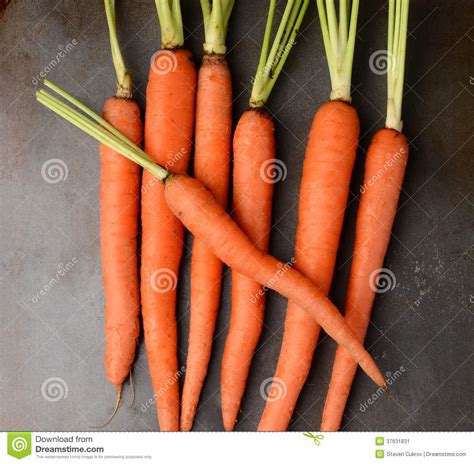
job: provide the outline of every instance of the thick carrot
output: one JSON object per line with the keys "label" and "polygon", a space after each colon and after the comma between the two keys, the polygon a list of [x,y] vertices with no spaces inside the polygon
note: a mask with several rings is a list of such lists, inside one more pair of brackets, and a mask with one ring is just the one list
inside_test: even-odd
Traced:
{"label": "thick carrot", "polygon": [[[298,223],[295,247],[295,267],[315,282],[326,295],[331,285],[355,156],[359,133],[359,122],[355,109],[347,103],[332,101],[323,105],[317,112],[312,125],[306,152],[299,199]],[[289,302],[286,315],[284,336],[275,376],[277,380],[285,385],[285,395],[268,401],[259,424],[259,431],[283,431],[287,429],[299,395],[308,375],[320,328],[305,311],[293,303]]]}
{"label": "thick carrot", "polygon": [[377,385],[385,387],[385,381],[371,356],[364,348],[337,309],[311,280],[296,270],[273,257],[260,251],[230,217],[202,183],[184,174],[172,174],[162,166],[154,162],[145,152],[125,138],[102,118],[73,97],[49,81],[45,81],[46,85],[64,98],[73,105],[79,107],[87,116],[72,108],[44,90],[40,90],[36,93],[38,101],[94,138],[112,148],[122,155],[145,168],[165,185],[164,193],[165,200],[169,208],[198,239],[203,241],[214,254],[232,269],[294,301],[309,313],[336,342],[344,346]]}
{"label": "thick carrot", "polygon": [[[232,85],[230,72],[225,57],[225,33],[233,4],[224,0],[214,0],[211,10],[206,0],[202,3],[206,37],[204,48],[205,54],[198,74],[195,137],[194,174],[211,192],[224,209],[227,208],[229,192],[230,160],[232,125]],[[223,267],[222,261],[215,256],[202,241],[194,239],[192,249],[190,307],[190,329],[185,381],[182,394],[180,428],[183,432],[191,430],[211,355],[213,337],[220,301],[222,271]]]}
{"label": "thick carrot", "polygon": [[[282,68],[294,41],[294,37],[306,11],[307,3],[301,1],[287,3],[271,49],[270,40],[273,18],[276,2],[270,2],[269,10],[260,59],[253,86],[250,101],[251,109],[243,113],[237,126],[234,138],[233,206],[233,218],[258,249],[266,253],[269,245],[272,205],[273,187],[284,167],[275,165],[275,150],[274,125],[267,111],[263,107]],[[232,274],[232,301],[231,320],[222,362],[221,381],[221,394],[223,423],[227,431],[233,430],[240,407],[251,363],[262,329],[265,305],[265,298],[262,285],[234,270]]]}
{"label": "thick carrot", "polygon": [[[389,7],[388,53],[390,58],[396,57],[391,64],[388,76],[388,96],[386,128],[378,131],[373,138],[366,157],[364,180],[357,217],[355,242],[345,308],[345,317],[358,339],[362,342],[366,334],[375,297],[376,277],[383,265],[390,238],[408,158],[408,142],[400,131],[402,127],[401,113],[408,13],[408,0],[390,0]],[[350,390],[357,368],[347,351],[338,346],[324,408],[321,429],[325,431],[335,431],[339,429]]]}
{"label": "thick carrot", "polygon": [[[150,373],[155,394],[160,431],[177,431],[179,427],[179,398],[176,309],[176,290],[183,245],[184,230],[179,220],[174,216],[165,203],[163,185],[152,175],[145,170],[142,182],[142,228],[141,283],[143,321]],[[145,137],[145,149],[151,158],[165,166],[172,172],[185,172],[188,167],[191,152],[193,132],[196,76],[195,67],[190,52],[179,47],[183,44],[163,36],[162,42],[171,48],[157,52],[151,62],[146,98]],[[169,29],[168,24],[160,14],[162,37]],[[166,2],[159,2],[163,9]]]}
{"label": "thick carrot", "polygon": [[[326,13],[321,0],[318,5],[332,84],[331,100],[322,105],[316,113],[310,132],[306,152],[299,198],[298,221],[295,248],[295,267],[311,279],[326,295],[330,289],[336,258],[359,136],[359,121],[356,110],[350,104],[350,83],[358,9],[358,1],[353,2],[349,23],[345,16],[348,10],[346,2],[340,1],[340,23],[336,25],[340,34],[337,55],[333,54],[330,37],[326,32]],[[299,396],[310,370],[314,351],[319,337],[320,327],[303,310],[290,301],[287,308],[284,334],[274,382],[285,386],[285,395],[273,396],[266,404],[258,429],[262,431],[283,431],[287,429]],[[334,29],[336,17],[329,15]],[[334,8],[333,2],[327,2],[328,8]]]}
{"label": "thick carrot", "polygon": [[[119,401],[123,382],[129,375],[134,358],[140,329],[139,320],[139,312],[140,300],[137,255],[137,237],[138,233],[141,168],[131,161],[121,157],[117,157],[117,153],[106,145],[100,144],[101,171],[100,186],[100,234],[103,282],[105,297],[105,335],[106,341],[105,354],[106,374],[110,382],[116,387]],[[110,36],[112,55],[117,77],[117,95],[106,100],[103,112],[103,118],[135,144],[142,144],[143,128],[138,105],[131,97],[131,78],[126,70],[117,39],[115,17],[115,2],[111,0],[104,0]]]}
{"label": "thick carrot", "polygon": [[[261,109],[250,109],[243,114],[238,123],[234,137],[233,210],[233,218],[258,249],[264,252],[268,251],[270,234],[273,185],[262,173],[262,167],[272,163],[275,156],[274,123],[268,113]],[[262,328],[265,304],[265,297],[262,291],[262,285],[233,270],[232,275],[232,308],[231,319],[222,362],[221,383],[221,394],[223,421],[226,430],[231,431],[235,424],[252,359]]]}

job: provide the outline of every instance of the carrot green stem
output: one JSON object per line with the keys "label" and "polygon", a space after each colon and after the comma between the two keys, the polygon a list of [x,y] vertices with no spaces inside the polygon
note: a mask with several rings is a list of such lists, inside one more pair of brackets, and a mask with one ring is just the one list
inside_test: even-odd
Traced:
{"label": "carrot green stem", "polygon": [[161,29],[161,44],[163,49],[171,49],[183,46],[184,44],[184,37],[180,1],[181,0],[155,0],[157,10]]}
{"label": "carrot green stem", "polygon": [[267,101],[275,83],[281,72],[291,49],[294,44],[297,33],[306,12],[310,0],[288,0],[271,48],[269,51],[274,14],[276,6],[276,0],[270,0],[270,4],[262,47],[259,63],[252,89],[250,104],[251,108],[262,107]]}
{"label": "carrot green stem", "polygon": [[79,109],[83,111],[82,113],[66,104],[45,90],[37,90],[36,97],[39,102],[63,118],[100,142],[119,153],[130,160],[138,164],[147,170],[161,181],[164,181],[171,173],[156,163],[142,150],[136,145],[125,137],[106,121],[97,114],[63,90],[49,81],[45,81],[46,85]]}
{"label": "carrot green stem", "polygon": [[105,9],[106,13],[113,61],[117,77],[117,91],[116,95],[119,97],[130,98],[132,85],[131,78],[126,69],[120,48],[117,36],[116,25],[115,0],[104,0]]}
{"label": "carrot green stem", "polygon": [[[317,0],[317,6],[320,19],[324,45],[329,67],[332,89],[330,99],[351,102],[351,79],[356,35],[357,29],[357,21],[359,5],[359,0],[352,0],[352,6],[349,7],[350,0],[339,0],[339,22],[336,14],[336,10],[334,0]],[[349,9],[351,14],[348,19]]]}
{"label": "carrot green stem", "polygon": [[388,64],[387,73],[387,114],[385,126],[398,131],[402,131],[403,123],[401,118],[402,108],[404,78],[407,36],[409,5],[409,0],[389,0],[388,36],[387,53]]}
{"label": "carrot green stem", "polygon": [[229,19],[234,5],[234,0],[212,0],[212,5],[210,4],[210,0],[201,0],[201,6],[204,20],[205,38],[205,42],[203,46],[205,53],[210,54],[226,54],[226,47],[225,42],[228,24]]}

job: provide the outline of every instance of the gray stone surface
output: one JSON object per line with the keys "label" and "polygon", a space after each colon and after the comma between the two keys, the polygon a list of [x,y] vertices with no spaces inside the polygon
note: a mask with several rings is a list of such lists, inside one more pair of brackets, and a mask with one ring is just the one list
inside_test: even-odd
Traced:
{"label": "gray stone surface", "polygon": [[[98,111],[115,86],[104,13],[100,1],[43,0],[39,1],[14,0],[0,21],[1,64],[0,121],[1,146],[0,377],[0,430],[87,430],[110,414],[115,395],[104,374],[103,304],[98,234],[98,198],[99,162],[96,143],[34,102],[34,81],[41,72]],[[474,301],[472,282],[472,205],[473,99],[472,54],[474,4],[468,0],[455,2],[419,0],[411,2],[404,109],[405,132],[412,146],[403,193],[385,266],[396,275],[396,288],[378,296],[366,343],[384,372],[394,372],[403,366],[406,371],[392,386],[393,401],[381,397],[363,413],[359,406],[375,391],[367,377],[358,372],[346,412],[343,430],[472,430],[472,312]],[[284,260],[291,258],[297,214],[296,205],[306,138],[315,109],[329,97],[329,82],[315,6],[312,1],[296,46],[267,106],[275,118],[278,156],[289,167],[286,180],[276,184],[270,252]],[[364,157],[371,136],[384,122],[385,78],[370,71],[371,54],[386,47],[386,2],[366,1],[361,6],[353,79],[353,101],[360,113],[362,135],[331,296],[341,308],[348,278],[359,187],[362,178]],[[256,67],[267,1],[237,1],[228,39],[235,94],[235,121],[247,106],[251,77]],[[159,45],[159,30],[153,1],[118,2],[118,23],[126,61],[137,85],[136,97],[143,109],[149,58]],[[254,430],[265,405],[258,388],[274,371],[281,342],[285,300],[270,292],[263,334],[253,363],[237,430]],[[290,430],[318,429],[336,345],[322,335],[309,378],[297,406]],[[219,386],[220,364],[229,317],[230,278],[227,272],[211,364],[194,430],[221,431]],[[154,409],[141,407],[152,395],[144,344],[140,343],[134,370],[136,397],[133,407],[122,407],[106,430],[141,431],[158,429]],[[185,363],[188,331],[189,245],[179,285],[180,364]],[[185,3],[186,44],[200,58],[203,35],[198,0]],[[47,183],[41,169],[50,159],[59,159],[63,178],[58,183]],[[47,401],[46,380],[57,382],[59,401]],[[60,50],[65,55],[52,64]],[[131,398],[127,387],[125,403]]]}

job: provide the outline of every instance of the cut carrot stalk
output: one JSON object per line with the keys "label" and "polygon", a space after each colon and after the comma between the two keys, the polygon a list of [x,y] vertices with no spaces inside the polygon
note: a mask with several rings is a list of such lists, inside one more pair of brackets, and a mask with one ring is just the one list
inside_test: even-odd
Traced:
{"label": "cut carrot stalk", "polygon": [[[184,230],[182,224],[170,211],[164,199],[164,186],[145,170],[142,181],[142,229],[141,286],[143,321],[150,373],[155,394],[158,419],[161,431],[179,431],[179,384],[176,378],[178,371],[176,307],[177,284],[184,240]],[[168,168],[170,172],[183,173],[187,171],[191,154],[194,122],[196,73],[191,53],[183,48],[183,30],[179,1],[156,0],[161,29],[162,49],[152,56],[146,95],[145,136],[145,150],[153,160]]]}
{"label": "cut carrot stalk", "polygon": [[[234,162],[233,179],[233,218],[257,248],[266,253],[269,245],[273,190],[279,170],[285,168],[275,164],[275,151],[274,124],[271,117],[264,107],[294,43],[296,35],[305,14],[309,0],[288,1],[272,44],[271,37],[276,1],[272,0],[270,4],[259,63],[252,89],[249,109],[242,114],[235,131],[233,145]],[[232,274],[232,300],[231,319],[222,362],[221,381],[221,397],[224,428],[228,431],[233,430],[239,410],[253,356],[262,330],[265,306],[265,298],[262,285],[234,270]]]}
{"label": "cut carrot stalk", "polygon": [[[359,121],[356,110],[351,104],[351,76],[359,2],[354,0],[350,9],[347,0],[340,0],[338,22],[333,0],[326,2],[327,12],[324,6],[324,0],[319,0],[318,5],[319,13],[330,74],[332,89],[330,99],[319,108],[314,117],[307,144],[299,197],[298,221],[294,256],[296,268],[310,278],[326,295],[329,291],[333,275],[359,135]],[[301,391],[308,376],[321,328],[296,304],[289,302],[286,314],[284,335],[274,381],[285,385],[286,394],[267,401],[258,429],[262,431],[283,431],[287,429]],[[270,389],[279,387],[275,384]]]}
{"label": "cut carrot stalk", "polygon": [[[212,7],[207,0],[202,0],[201,4],[204,18],[205,32],[204,55],[198,75],[195,132],[194,176],[209,189],[223,208],[227,209],[229,192],[231,134],[232,136],[232,85],[230,72],[225,57],[226,48],[225,41],[227,26],[234,2],[233,0],[212,0]],[[211,355],[213,336],[220,302],[221,286],[223,264],[201,240],[194,239],[192,249],[190,307],[190,329],[185,380],[183,389],[180,424],[181,431],[191,430],[199,399],[206,375]]]}
{"label": "cut carrot stalk", "polygon": [[339,311],[313,282],[298,271],[258,249],[238,225],[230,217],[202,183],[184,174],[174,174],[162,166],[152,161],[144,151],[129,141],[124,141],[123,136],[106,121],[81,103],[76,104],[76,99],[50,82],[45,81],[45,85],[60,94],[70,103],[80,108],[86,115],[72,108],[45,90],[37,90],[37,101],[100,142],[105,144],[125,157],[137,163],[156,177],[164,186],[166,204],[195,237],[202,241],[217,257],[232,269],[294,301],[309,313],[335,341],[345,347],[371,379],[379,386],[386,387],[383,376],[370,355],[364,348]]}
{"label": "cut carrot stalk", "polygon": [[[122,384],[130,374],[140,330],[139,319],[140,296],[139,287],[137,253],[137,240],[139,225],[139,209],[141,174],[141,167],[131,161],[117,155],[115,151],[106,145],[100,144],[101,175],[100,184],[100,236],[102,260],[102,270],[105,299],[105,328],[106,342],[105,353],[106,373],[109,380],[121,394]],[[109,30],[113,61],[117,77],[117,90],[116,95],[107,99],[104,106],[103,117],[119,132],[136,144],[140,144],[143,136],[143,128],[138,105],[132,98],[131,77],[127,72],[117,39],[114,0],[104,0]]]}
{"label": "cut carrot stalk", "polygon": [[[385,127],[377,132],[372,139],[366,158],[364,180],[357,217],[355,242],[345,306],[345,318],[361,343],[365,338],[375,297],[377,276],[382,269],[390,238],[408,158],[408,142],[401,132],[402,126],[401,115],[409,4],[409,0],[389,0],[388,32],[388,83],[387,116]],[[345,407],[357,367],[347,349],[337,348],[332,374],[323,412],[321,431],[336,431],[340,428]]]}

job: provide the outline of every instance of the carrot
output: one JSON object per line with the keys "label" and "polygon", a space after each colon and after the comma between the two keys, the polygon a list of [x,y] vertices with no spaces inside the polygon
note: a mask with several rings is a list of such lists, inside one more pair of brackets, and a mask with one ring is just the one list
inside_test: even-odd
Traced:
{"label": "carrot", "polygon": [[[225,57],[226,50],[225,41],[227,26],[234,2],[233,0],[213,0],[211,8],[207,0],[203,0],[201,4],[204,18],[205,32],[204,55],[198,76],[196,110],[194,166],[194,174],[211,192],[225,210],[228,204],[230,165],[230,151],[232,128],[232,85],[230,72]],[[181,431],[191,430],[199,399],[206,375],[211,354],[213,336],[219,307],[223,264],[206,246],[203,242],[195,239],[192,248],[190,306],[190,329],[185,381],[182,394],[182,408],[180,426]]]}
{"label": "carrot", "polygon": [[[356,223],[356,233],[353,256],[345,307],[345,318],[361,343],[366,334],[375,297],[374,276],[378,275],[382,267],[390,238],[408,158],[408,142],[401,132],[402,127],[401,114],[409,0],[389,0],[388,56],[391,62],[388,71],[388,95],[386,127],[375,134],[370,144],[365,163],[364,181]],[[324,408],[321,429],[325,431],[336,431],[340,427],[344,410],[357,367],[346,350],[338,346]]]}
{"label": "carrot", "polygon": [[[131,161],[121,157],[117,157],[117,153],[106,145],[100,144],[101,169],[100,190],[100,236],[102,260],[102,269],[105,298],[105,326],[106,342],[105,355],[106,373],[109,380],[116,388],[119,402],[123,382],[129,376],[134,358],[140,329],[139,318],[140,295],[139,288],[137,254],[137,242],[139,215],[140,167]],[[105,0],[105,6],[110,35],[112,54],[117,76],[117,94],[106,100],[103,112],[103,118],[137,145],[141,143],[143,131],[138,105],[131,97],[131,78],[126,70],[117,39],[115,17],[115,0]]]}
{"label": "carrot", "polygon": [[[176,290],[183,245],[184,231],[182,224],[170,211],[164,200],[164,188],[150,173],[145,171],[142,180],[142,238],[141,261],[141,288],[144,331],[150,372],[155,394],[160,431],[177,431],[179,427],[179,385],[176,377],[178,372],[176,306]],[[172,172],[185,172],[188,167],[192,145],[195,97],[196,71],[190,52],[183,48],[183,35],[179,2],[174,2],[171,8],[168,1],[158,0],[157,5],[162,35],[162,49],[152,57],[146,96],[145,135],[145,149],[152,159],[165,166]]]}
{"label": "carrot", "polygon": [[378,385],[385,388],[385,381],[371,356],[364,348],[338,310],[312,281],[301,273],[271,256],[259,250],[232,219],[202,183],[184,174],[173,174],[162,166],[154,162],[146,153],[115,129],[103,119],[72,96],[49,81],[44,84],[82,111],[85,115],[74,109],[49,93],[41,89],[36,92],[38,102],[42,104],[83,131],[146,169],[164,184],[164,194],[166,203],[170,209],[198,240],[202,240],[215,255],[232,269],[294,301],[309,313],[322,327],[328,334],[349,351],[367,374]]}
{"label": "carrot", "polygon": [[[350,84],[359,1],[355,0],[352,4],[352,11],[348,22],[347,14],[348,8],[347,1],[340,1],[339,25],[336,19],[333,1],[328,2],[328,19],[322,1],[317,2],[331,78],[332,89],[330,101],[323,104],[316,113],[311,128],[307,145],[299,198],[298,222],[294,255],[296,268],[310,278],[326,295],[329,291],[334,271],[339,242],[359,136],[359,121],[356,110],[351,106]],[[274,379],[276,389],[278,383],[285,385],[285,395],[274,396],[266,404],[258,429],[262,431],[283,431],[287,429],[301,391],[308,376],[321,327],[294,303],[289,302],[286,315],[284,335]],[[338,30],[340,36],[333,38],[327,33],[327,18],[333,30]],[[331,39],[338,41],[334,48]]]}
{"label": "carrot", "polygon": [[[276,2],[271,0],[264,36],[261,55],[252,90],[250,101],[250,109],[243,113],[239,121],[234,135],[233,208],[233,218],[258,249],[264,252],[268,251],[270,233],[273,189],[275,180],[270,174],[278,174],[279,166],[275,165],[275,149],[274,124],[264,106],[293,44],[297,30],[305,14],[308,2],[288,2],[271,48],[270,39]],[[232,431],[236,422],[251,363],[262,329],[265,306],[265,298],[262,285],[238,272],[232,271],[232,300],[231,319],[222,362],[221,379],[221,396],[223,421],[226,431]]]}

